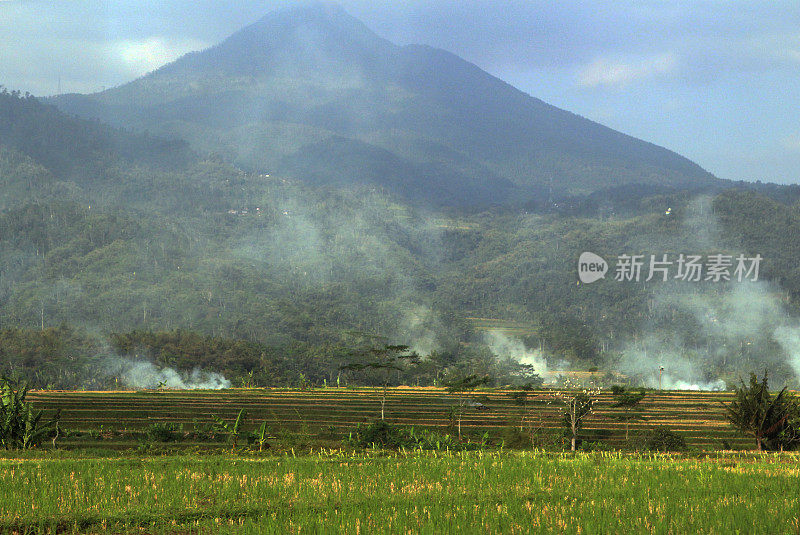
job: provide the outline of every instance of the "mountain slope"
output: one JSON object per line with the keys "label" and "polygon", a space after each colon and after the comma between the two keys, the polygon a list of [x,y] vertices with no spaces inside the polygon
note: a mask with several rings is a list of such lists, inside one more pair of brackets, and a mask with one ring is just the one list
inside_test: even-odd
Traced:
{"label": "mountain slope", "polygon": [[146,135],[127,132],[95,121],[89,121],[67,116],[52,106],[45,105],[39,100],[28,95],[23,97],[17,92],[9,92],[3,89],[0,93],[0,146],[21,152],[44,166],[55,175],[65,179],[78,174],[85,178],[99,174],[100,167],[114,163],[137,163],[160,168],[173,169],[185,166],[193,157],[185,142],[174,140],[165,140]]}
{"label": "mountain slope", "polygon": [[[185,138],[198,150],[227,154],[239,164],[250,169],[289,173],[304,180],[303,173],[313,169],[313,182],[339,184],[344,182],[376,185],[418,201],[425,200],[438,204],[482,204],[541,194],[545,186],[563,192],[584,193],[628,183],[654,183],[686,187],[704,187],[717,180],[694,163],[670,151],[620,133],[535,99],[448,52],[421,45],[399,47],[381,38],[338,7],[315,4],[273,12],[210,49],[189,54],[133,82],[93,95],[64,95],[53,100],[66,111],[122,125]],[[348,176],[343,178],[340,165],[347,161]]]}

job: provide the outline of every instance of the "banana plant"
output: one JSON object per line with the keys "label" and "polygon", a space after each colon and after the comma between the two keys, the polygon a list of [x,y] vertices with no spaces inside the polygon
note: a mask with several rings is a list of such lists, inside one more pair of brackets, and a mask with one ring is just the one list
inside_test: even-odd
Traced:
{"label": "banana plant", "polygon": [[218,416],[215,416],[215,429],[220,431],[227,435],[228,439],[231,443],[233,448],[236,448],[237,442],[241,434],[241,428],[244,422],[246,414],[245,409],[241,409],[238,414],[236,420],[232,423],[224,420]]}
{"label": "banana plant", "polygon": [[256,433],[256,442],[259,447],[259,452],[261,452],[266,444],[267,440],[267,424],[265,420],[259,428]]}
{"label": "banana plant", "polygon": [[0,377],[0,445],[7,450],[14,449],[29,449],[37,446],[44,440],[57,432],[60,415],[60,410],[49,420],[43,421],[43,410],[36,411],[25,401],[28,391],[27,384],[15,389],[12,381],[6,377]]}

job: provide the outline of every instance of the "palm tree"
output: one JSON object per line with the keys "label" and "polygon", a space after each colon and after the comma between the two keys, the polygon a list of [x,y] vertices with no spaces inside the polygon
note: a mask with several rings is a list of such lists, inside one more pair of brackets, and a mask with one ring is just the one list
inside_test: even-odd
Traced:
{"label": "palm tree", "polygon": [[773,398],[769,391],[766,370],[763,379],[760,383],[755,374],[751,373],[749,387],[742,382],[742,386],[736,389],[735,398],[731,403],[725,406],[727,419],[736,428],[755,439],[758,452],[766,448],[775,449],[791,446],[799,440],[793,430],[792,419],[798,416],[798,404],[785,387]]}

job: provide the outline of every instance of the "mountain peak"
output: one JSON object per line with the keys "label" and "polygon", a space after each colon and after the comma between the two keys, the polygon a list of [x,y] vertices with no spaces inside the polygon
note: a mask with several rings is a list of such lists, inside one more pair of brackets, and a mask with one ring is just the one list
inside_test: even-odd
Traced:
{"label": "mountain peak", "polygon": [[164,69],[184,71],[210,70],[222,74],[256,76],[267,74],[274,74],[283,70],[295,71],[304,67],[314,69],[355,63],[363,67],[374,66],[376,60],[397,47],[381,38],[335,3],[319,2],[304,2],[298,5],[272,11],[254,23],[235,33],[217,45],[201,53],[191,53]]}
{"label": "mountain peak", "polygon": [[312,0],[304,1],[295,2],[291,5],[271,11],[262,17],[256,24],[264,22],[268,23],[277,18],[290,17],[296,22],[300,21],[304,18],[327,18],[328,20],[345,19],[360,22],[350,15],[338,3]]}

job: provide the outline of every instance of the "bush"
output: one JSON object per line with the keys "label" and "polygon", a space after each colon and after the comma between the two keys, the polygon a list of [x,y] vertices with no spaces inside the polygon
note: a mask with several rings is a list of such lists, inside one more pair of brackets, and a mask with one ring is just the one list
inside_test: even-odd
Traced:
{"label": "bush", "polygon": [[413,442],[411,435],[406,428],[390,424],[381,419],[376,422],[365,426],[358,425],[354,433],[351,433],[350,442],[360,447],[379,447],[396,449],[402,447],[410,447]]}
{"label": "bush", "polygon": [[588,452],[612,451],[616,451],[614,447],[606,443],[599,441],[591,441],[585,440],[580,443],[579,451]]}
{"label": "bush", "polygon": [[652,451],[669,452],[679,452],[688,450],[688,446],[683,436],[663,426],[652,429],[646,439],[647,448]]}
{"label": "bush", "polygon": [[172,442],[178,440],[182,435],[182,426],[172,423],[162,422],[158,422],[152,424],[146,428],[145,433],[148,440],[155,442]]}
{"label": "bush", "polygon": [[508,426],[503,430],[502,439],[505,446],[511,448],[529,448],[533,445],[530,432],[520,431],[519,427],[515,426]]}

